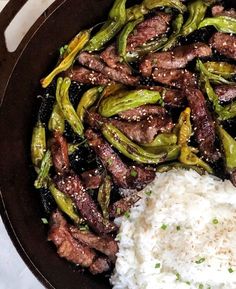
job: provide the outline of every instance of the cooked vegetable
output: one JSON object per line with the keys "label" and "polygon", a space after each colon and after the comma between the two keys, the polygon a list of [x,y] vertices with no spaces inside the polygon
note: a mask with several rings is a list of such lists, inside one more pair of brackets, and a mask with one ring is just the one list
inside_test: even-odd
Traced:
{"label": "cooked vegetable", "polygon": [[166,156],[166,152],[162,152],[158,154],[156,154],[150,153],[146,151],[141,147],[137,145],[130,140],[114,126],[111,124],[104,124],[102,128],[102,132],[104,136],[108,141],[108,142],[121,152],[122,154],[131,159],[140,163],[153,164],[157,164],[164,161]]}
{"label": "cooked vegetable", "polygon": [[[75,58],[79,51],[81,51],[85,45],[88,41],[90,37],[91,29],[83,31],[82,31],[76,36],[76,40],[74,39],[73,45],[71,44],[72,51],[68,52],[68,54],[58,65],[50,74],[43,79],[41,81],[42,86],[45,88],[51,83],[55,76],[64,71],[65,71],[70,68],[70,67],[73,63]],[[76,46],[75,44],[76,42]]]}
{"label": "cooked vegetable", "polygon": [[38,169],[44,156],[46,149],[46,137],[45,128],[41,121],[38,121],[35,126],[33,130],[32,138],[31,143],[31,156],[32,162],[34,165],[36,169]]}
{"label": "cooked vegetable", "polygon": [[79,224],[81,220],[79,216],[75,210],[75,207],[70,197],[67,196],[63,193],[57,189],[53,183],[51,183],[49,187],[49,189],[58,206],[62,212],[63,212],[71,218],[74,222]]}
{"label": "cooked vegetable", "polygon": [[88,44],[85,48],[86,51],[94,51],[99,50],[121,30],[126,21],[126,12],[125,8],[126,0],[115,0],[114,4],[109,14],[108,20],[106,22],[95,36],[92,37]]}
{"label": "cooked vegetable", "polygon": [[176,169],[184,169],[188,170],[192,169],[194,170],[201,175],[202,175],[206,172],[201,167],[190,165],[185,164],[178,162],[172,162],[174,163],[167,164],[163,164],[157,167],[157,172],[161,173],[171,171],[169,170]]}
{"label": "cooked vegetable", "polygon": [[[71,84],[71,82],[69,78],[65,78],[62,83],[61,85],[59,95],[60,93],[60,97],[61,105],[60,103],[61,109],[65,118],[69,123],[74,131],[76,133],[81,136],[83,136],[83,132],[84,128],[82,123],[79,117],[75,111],[69,99],[69,88]],[[60,81],[58,81],[59,86],[60,85]]]}
{"label": "cooked vegetable", "polygon": [[209,61],[205,63],[204,64],[205,68],[209,71],[208,72],[219,75],[225,78],[229,78],[236,74],[236,66],[227,62],[221,62]]}
{"label": "cooked vegetable", "polygon": [[128,37],[130,34],[134,29],[137,25],[138,24],[144,19],[142,18],[135,20],[127,23],[124,27],[120,34],[119,35],[117,41],[118,52],[122,60],[126,61],[126,55],[127,45],[127,41]]}
{"label": "cooked vegetable", "polygon": [[127,9],[127,20],[129,21],[137,19],[150,12],[150,10],[160,7],[167,7],[174,8],[178,10],[182,13],[186,11],[186,6],[181,3],[181,1],[177,0],[144,0],[141,4],[135,5]]}
{"label": "cooked vegetable", "polygon": [[56,103],[53,108],[53,109],[48,125],[48,129],[51,131],[58,131],[62,133],[64,132],[65,128],[65,122],[63,114],[58,104],[59,103]]}
{"label": "cooked vegetable", "polygon": [[163,146],[151,147],[146,147],[144,148],[147,152],[155,154],[159,154],[165,152],[166,154],[165,161],[170,161],[178,159],[181,150],[179,145],[161,145]]}
{"label": "cooked vegetable", "polygon": [[104,218],[108,219],[109,217],[108,208],[110,203],[111,185],[111,179],[109,176],[105,176],[103,184],[100,187],[98,193],[98,198],[97,196],[98,202],[102,210],[103,216]]}
{"label": "cooked vegetable", "polygon": [[89,109],[98,99],[103,88],[102,86],[98,86],[100,87],[96,87],[92,88],[85,92],[81,98],[76,111],[78,116],[82,123],[84,120],[85,114],[87,109]]}
{"label": "cooked vegetable", "polygon": [[37,178],[34,183],[35,188],[39,189],[40,188],[47,187],[48,180],[49,176],[49,172],[52,165],[51,153],[50,150],[47,150],[42,160],[41,165],[39,169],[38,175]]}
{"label": "cooked vegetable", "polygon": [[181,35],[186,36],[198,29],[199,23],[204,19],[208,5],[209,5],[207,1],[200,0],[196,0],[196,1],[191,2],[187,5],[187,9],[189,13],[189,16],[187,20],[184,24],[181,30]]}
{"label": "cooked vegetable", "polygon": [[201,28],[207,26],[214,26],[218,31],[226,33],[231,33],[236,34],[236,19],[232,17],[226,16],[218,16],[214,17],[206,18],[198,25],[198,28]]}
{"label": "cooked vegetable", "polygon": [[170,49],[175,46],[179,36],[180,36],[180,32],[182,28],[184,20],[183,15],[184,14],[178,14],[177,16],[172,23],[173,32],[169,38],[166,44],[165,43],[162,49],[164,50],[162,51],[166,51]]}
{"label": "cooked vegetable", "polygon": [[162,134],[158,134],[152,142],[147,144],[142,144],[143,147],[153,147],[168,146],[175,145],[177,142],[177,136],[175,134],[167,133],[160,133]]}
{"label": "cooked vegetable", "polygon": [[145,104],[154,104],[161,100],[161,96],[159,92],[142,89],[138,90],[134,90],[121,92],[116,95],[112,96],[109,97],[102,100],[99,107],[99,112],[102,116],[107,117],[109,117],[117,114],[120,112],[130,109],[138,107]]}

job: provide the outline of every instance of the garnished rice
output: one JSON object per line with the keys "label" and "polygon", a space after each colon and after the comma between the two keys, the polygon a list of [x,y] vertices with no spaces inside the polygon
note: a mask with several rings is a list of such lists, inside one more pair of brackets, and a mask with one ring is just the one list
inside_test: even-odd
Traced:
{"label": "garnished rice", "polygon": [[199,176],[195,171],[173,170],[169,172],[157,175],[155,180],[141,192],[143,197],[131,211],[123,217],[115,220],[122,223],[118,237],[119,241],[119,250],[115,270],[111,280],[114,289],[232,289],[236,289],[236,188],[228,181],[223,181],[210,175]]}

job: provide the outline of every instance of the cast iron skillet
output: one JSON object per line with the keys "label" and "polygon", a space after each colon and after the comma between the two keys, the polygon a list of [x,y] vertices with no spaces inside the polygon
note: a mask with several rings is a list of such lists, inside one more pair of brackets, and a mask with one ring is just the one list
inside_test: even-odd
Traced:
{"label": "cast iron skillet", "polygon": [[[52,67],[56,60],[56,51],[62,44],[66,43],[80,30],[89,27],[106,19],[113,0],[92,0],[88,1],[78,0],[57,0],[33,26],[15,53],[11,54],[7,52],[4,41],[3,32],[14,16],[27,0],[11,0],[0,15],[0,104],[2,101],[0,120],[0,167],[1,177],[0,210],[4,222],[13,242],[21,256],[32,271],[47,288],[68,289],[103,289],[110,288],[108,280],[103,277],[93,277],[88,273],[80,271],[63,259],[58,257],[52,244],[46,241],[46,230],[40,219],[42,215],[39,207],[39,201],[32,186],[33,182],[30,176],[32,171],[30,156],[30,140],[36,112],[36,96],[40,91],[39,81]],[[228,6],[235,7],[235,0],[225,1]]]}

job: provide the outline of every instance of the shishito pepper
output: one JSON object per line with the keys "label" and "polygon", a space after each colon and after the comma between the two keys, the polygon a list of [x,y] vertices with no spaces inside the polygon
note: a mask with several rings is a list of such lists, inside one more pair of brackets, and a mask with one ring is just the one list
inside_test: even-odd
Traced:
{"label": "shishito pepper", "polygon": [[67,54],[65,57],[50,74],[40,81],[44,89],[45,88],[51,83],[55,76],[64,71],[65,71],[70,68],[70,67],[73,63],[75,58],[79,51],[81,51],[84,47],[88,41],[90,37],[91,29],[83,31],[81,31],[76,37],[76,41],[74,38],[73,45],[71,43],[71,48],[74,48],[69,52],[67,52]]}
{"label": "shishito pepper", "polygon": [[109,14],[108,20],[105,23],[97,33],[92,37],[88,43],[85,48],[86,51],[90,51],[90,52],[99,50],[121,30],[123,26],[126,22],[126,11],[125,7],[126,3],[126,0],[115,0],[114,4]]}
{"label": "shishito pepper", "polygon": [[111,179],[109,176],[106,176],[102,184],[99,188],[97,199],[100,206],[102,210],[103,216],[104,218],[108,219],[109,217],[108,208],[110,203],[111,187],[112,184]]}
{"label": "shishito pepper", "polygon": [[189,107],[187,107],[180,115],[177,128],[178,130],[178,143],[181,147],[181,151],[179,159],[181,163],[185,164],[186,165],[195,165],[201,167],[205,170],[210,173],[213,173],[213,171],[209,165],[198,157],[195,153],[199,152],[195,148],[188,146],[188,143],[190,139],[192,132],[192,127],[190,117],[191,111]]}
{"label": "shishito pepper", "polygon": [[152,147],[167,146],[176,145],[177,141],[177,136],[175,134],[167,133],[159,133],[152,142],[147,144],[142,144],[143,147]]}
{"label": "shishito pepper", "polygon": [[49,172],[52,165],[52,161],[51,154],[50,150],[47,150],[42,160],[41,165],[39,169],[38,175],[37,178],[34,183],[35,188],[39,189],[40,188],[47,187],[47,184],[49,176]]}
{"label": "shishito pepper", "polygon": [[209,71],[208,72],[219,75],[225,78],[229,78],[236,74],[236,66],[227,62],[221,62],[209,61],[205,63],[204,64],[205,68]]}
{"label": "shishito pepper", "polygon": [[138,4],[131,7],[127,9],[127,21],[129,21],[137,19],[147,14],[153,9],[155,9],[159,7],[168,7],[177,9],[180,13],[184,13],[186,10],[186,6],[178,0],[145,0],[140,4]]}
{"label": "shishito pepper", "polygon": [[217,127],[220,139],[222,143],[223,148],[225,157],[225,164],[227,172],[230,174],[232,182],[236,187],[236,143],[235,139],[231,136],[220,126]]}
{"label": "shishito pepper", "polygon": [[70,217],[75,223],[80,223],[80,218],[76,211],[75,212],[75,207],[71,199],[63,193],[57,189],[53,183],[52,182],[49,186],[49,189],[58,206],[60,210]]}
{"label": "shishito pepper", "polygon": [[236,19],[232,17],[226,16],[214,16],[216,17],[212,17],[206,18],[202,21],[199,23],[198,28],[200,28],[208,26],[213,26],[219,31],[225,33],[231,33],[236,34]]}
{"label": "shishito pepper", "polygon": [[38,121],[35,126],[33,130],[32,138],[31,143],[31,156],[32,162],[34,165],[36,169],[38,169],[44,156],[46,149],[46,135],[45,128],[42,122],[40,121]]}
{"label": "shishito pepper", "polygon": [[51,131],[60,131],[58,132],[63,133],[65,129],[65,122],[63,114],[58,104],[59,103],[56,103],[53,108],[53,109],[48,125],[48,129]]}
{"label": "shishito pepper", "polygon": [[76,110],[78,116],[82,123],[84,120],[85,114],[87,109],[88,109],[97,101],[99,96],[103,89],[103,87],[101,86],[96,87],[92,88],[85,92],[81,98]]}
{"label": "shishito pepper", "polygon": [[200,167],[192,165],[189,165],[178,162],[172,162],[174,163],[164,164],[157,167],[156,171],[160,173],[167,172],[173,169],[180,169],[191,170],[189,169],[195,170],[198,174],[203,175],[205,172],[205,170]]}
{"label": "shishito pepper", "polygon": [[101,130],[104,136],[110,144],[114,146],[117,149],[124,155],[129,158],[139,163],[152,164],[157,164],[164,161],[166,157],[167,153],[168,152],[162,152],[158,154],[156,154],[150,153],[146,151],[141,147],[134,143],[129,139],[119,130],[114,126],[112,124],[106,123],[102,126]]}
{"label": "shishito pepper", "polygon": [[144,148],[147,152],[155,154],[166,153],[165,161],[170,161],[178,159],[178,158],[180,155],[180,146],[178,145],[161,145],[163,146],[150,147],[146,147]]}
{"label": "shishito pepper", "polygon": [[110,117],[119,113],[120,112],[130,109],[138,107],[145,104],[154,104],[161,100],[161,96],[159,92],[147,90],[145,89],[141,89],[137,90],[123,91],[115,95],[113,95],[102,100],[99,107],[99,112],[102,116],[106,117]]}

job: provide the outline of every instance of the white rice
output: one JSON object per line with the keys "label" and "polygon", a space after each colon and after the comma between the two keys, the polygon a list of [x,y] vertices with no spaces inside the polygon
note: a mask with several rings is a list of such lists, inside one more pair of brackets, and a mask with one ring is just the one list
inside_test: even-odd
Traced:
{"label": "white rice", "polygon": [[[236,188],[228,181],[222,181],[210,175],[200,176],[195,171],[173,170],[166,173],[158,174],[155,180],[140,193],[144,196],[130,212],[130,215],[116,220],[122,223],[118,237],[119,241],[119,249],[114,273],[110,280],[114,289],[216,289],[236,289]],[[152,191],[150,197],[144,193]]]}

